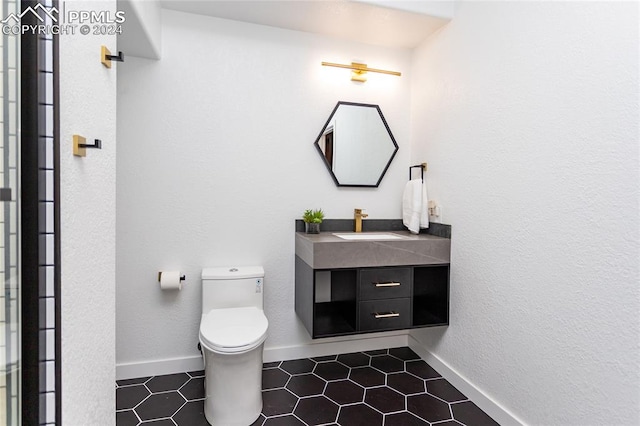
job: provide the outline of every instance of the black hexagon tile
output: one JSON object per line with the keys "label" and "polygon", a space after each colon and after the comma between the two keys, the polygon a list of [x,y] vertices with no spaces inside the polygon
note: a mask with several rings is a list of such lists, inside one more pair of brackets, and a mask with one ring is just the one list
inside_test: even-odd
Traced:
{"label": "black hexagon tile", "polygon": [[432,379],[441,377],[434,369],[425,362],[421,360],[415,361],[407,361],[405,364],[405,370],[410,373],[424,379]]}
{"label": "black hexagon tile", "polygon": [[298,359],[300,360],[283,361],[280,366],[280,370],[281,369],[292,375],[297,374],[308,373],[312,372],[317,363],[309,359]]}
{"label": "black hexagon tile", "polygon": [[209,424],[206,420],[204,414],[204,400],[188,402],[180,408],[180,409],[172,418],[177,425],[205,426],[209,426]]}
{"label": "black hexagon tile", "polygon": [[337,403],[342,405],[355,403],[363,401],[364,393],[364,388],[350,380],[341,380],[339,381],[334,381],[327,384],[324,394]]}
{"label": "black hexagon tile", "polygon": [[313,374],[293,375],[285,387],[299,397],[304,397],[322,394],[324,390],[326,383],[324,380]]}
{"label": "black hexagon tile", "polygon": [[170,418],[166,418],[164,419],[153,420],[146,422],[144,422],[144,426],[175,426],[175,425],[174,421]]}
{"label": "black hexagon tile", "polygon": [[328,381],[333,380],[344,379],[348,377],[349,373],[349,368],[342,364],[334,361],[319,363],[315,368],[314,373],[324,379]]}
{"label": "black hexagon tile", "polygon": [[139,424],[139,420],[135,413],[131,410],[116,412],[116,424],[119,426],[136,426]]}
{"label": "black hexagon tile", "polygon": [[284,387],[290,378],[290,375],[283,371],[278,368],[273,369],[264,369],[262,373],[262,389],[264,390],[280,388]]}
{"label": "black hexagon tile", "polygon": [[425,384],[424,380],[420,379],[413,375],[404,372],[387,374],[387,385],[405,395],[420,393],[425,393]]}
{"label": "black hexagon tile", "polygon": [[187,401],[176,391],[172,392],[168,392],[151,395],[133,410],[135,411],[142,421],[170,417],[174,415]]}
{"label": "black hexagon tile", "polygon": [[407,397],[407,410],[412,413],[421,418],[432,423],[440,421],[447,420],[452,418],[448,404],[430,395],[424,394]]}
{"label": "black hexagon tile", "polygon": [[147,388],[153,393],[175,390],[179,389],[183,385],[192,377],[184,373],[180,373],[178,374],[164,375],[160,376],[156,376],[149,380],[146,384]]}
{"label": "black hexagon tile", "polygon": [[405,363],[397,358],[387,355],[380,355],[372,358],[371,362],[371,366],[377,369],[386,373],[402,372],[405,368]]}
{"label": "black hexagon tile", "polygon": [[367,389],[365,395],[365,403],[383,413],[391,413],[405,410],[405,396],[386,386],[385,387],[373,388]]}
{"label": "black hexagon tile", "polygon": [[142,378],[137,378],[121,380],[117,380],[116,383],[118,387],[131,385],[138,384],[142,384],[152,378],[150,377],[140,377]]}
{"label": "black hexagon tile", "polygon": [[418,360],[421,358],[413,351],[407,347],[401,347],[397,348],[393,348],[389,349],[388,353],[393,356],[401,360],[407,361],[412,360]]}
{"label": "black hexagon tile", "polygon": [[351,369],[349,376],[349,379],[359,384],[364,387],[371,387],[385,385],[386,377],[385,379],[385,374],[373,368],[369,367],[363,367]]}
{"label": "black hexagon tile", "polygon": [[132,385],[134,386],[121,387],[116,389],[116,410],[131,409],[139,404],[150,395],[149,389],[143,385]]}
{"label": "black hexagon tile", "polygon": [[308,398],[300,399],[295,409],[294,414],[305,423],[309,425],[317,425],[331,423],[335,421],[339,410],[339,406],[322,395]]}
{"label": "black hexagon tile", "polygon": [[268,417],[286,414],[292,412],[295,406],[298,401],[298,397],[297,397],[286,389],[277,389],[275,390],[263,391],[263,408],[262,412]]}
{"label": "black hexagon tile", "polygon": [[301,420],[292,415],[287,415],[285,416],[275,417],[266,419],[262,426],[307,426]]}
{"label": "black hexagon tile", "polygon": [[428,393],[441,399],[447,402],[455,402],[467,400],[466,396],[464,395],[453,386],[449,382],[444,379],[438,379],[434,380],[430,380],[426,382],[427,392]]}
{"label": "black hexagon tile", "polygon": [[385,417],[385,426],[426,426],[430,424],[426,421],[419,418],[408,412],[402,412],[398,413],[390,414]]}
{"label": "black hexagon tile", "polygon": [[461,403],[451,404],[451,408],[453,413],[454,419],[459,422],[466,425],[489,426],[499,426],[497,422],[496,422],[479,408],[471,401],[466,401]]}
{"label": "black hexagon tile", "polygon": [[192,378],[179,389],[179,391],[184,398],[189,401],[205,398],[204,389],[204,377],[199,377],[197,378]]}
{"label": "black hexagon tile", "polygon": [[360,353],[352,353],[339,355],[336,360],[347,366],[352,368],[355,367],[360,367],[369,366],[371,357],[363,353],[359,352]]}
{"label": "black hexagon tile", "polygon": [[328,356],[323,356],[311,358],[313,361],[318,362],[334,361],[337,357],[337,355],[326,355]]}
{"label": "black hexagon tile", "polygon": [[339,414],[338,421],[339,425],[360,426],[382,426],[383,422],[383,414],[364,404],[356,404],[342,407]]}
{"label": "black hexagon tile", "polygon": [[[439,426],[458,425],[496,426],[496,422],[469,400],[410,349],[405,347],[318,357],[314,358],[263,363],[263,411],[251,426],[309,426],[313,425],[342,426],[418,426],[434,423]],[[195,371],[170,375],[120,380],[116,383],[116,426],[156,425],[161,426],[208,426],[204,413],[204,371]]]}

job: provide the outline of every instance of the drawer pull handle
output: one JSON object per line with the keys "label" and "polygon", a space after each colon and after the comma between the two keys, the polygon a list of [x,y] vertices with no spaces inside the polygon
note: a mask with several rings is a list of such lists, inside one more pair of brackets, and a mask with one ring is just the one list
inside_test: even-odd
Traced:
{"label": "drawer pull handle", "polygon": [[373,313],[373,316],[377,319],[390,318],[399,317],[400,315],[399,313],[393,312],[389,312],[387,313]]}
{"label": "drawer pull handle", "polygon": [[384,283],[374,283],[376,287],[394,287],[399,286],[402,284],[399,282],[386,282]]}

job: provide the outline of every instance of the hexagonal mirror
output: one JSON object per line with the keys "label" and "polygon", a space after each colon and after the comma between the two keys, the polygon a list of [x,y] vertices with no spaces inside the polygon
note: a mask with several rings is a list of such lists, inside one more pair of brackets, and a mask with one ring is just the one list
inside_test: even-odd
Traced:
{"label": "hexagonal mirror", "polygon": [[333,110],[317,139],[315,145],[337,186],[358,187],[378,187],[383,177],[398,149],[398,146],[388,125],[378,105],[356,103],[339,101]]}

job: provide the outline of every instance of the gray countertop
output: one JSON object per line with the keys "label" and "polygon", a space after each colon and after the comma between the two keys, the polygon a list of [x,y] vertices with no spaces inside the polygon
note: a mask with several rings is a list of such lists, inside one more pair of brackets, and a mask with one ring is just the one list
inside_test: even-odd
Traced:
{"label": "gray countertop", "polygon": [[318,234],[308,234],[301,232],[296,232],[295,241],[295,251],[297,256],[314,269],[326,269],[386,266],[448,264],[450,260],[450,239],[427,234],[412,234],[407,231],[379,231],[374,234],[386,232],[401,235],[403,239],[393,240],[345,240],[336,236],[331,232],[322,232]]}

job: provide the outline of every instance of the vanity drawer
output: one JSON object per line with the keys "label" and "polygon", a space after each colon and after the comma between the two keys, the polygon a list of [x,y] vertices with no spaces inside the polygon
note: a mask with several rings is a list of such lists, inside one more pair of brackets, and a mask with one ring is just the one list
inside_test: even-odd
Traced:
{"label": "vanity drawer", "polygon": [[364,269],[360,271],[360,300],[370,300],[411,297],[411,268],[373,268],[371,269]]}
{"label": "vanity drawer", "polygon": [[364,301],[359,303],[359,331],[389,330],[406,328],[410,327],[411,319],[410,314],[411,298],[403,298],[399,299],[379,300]]}

